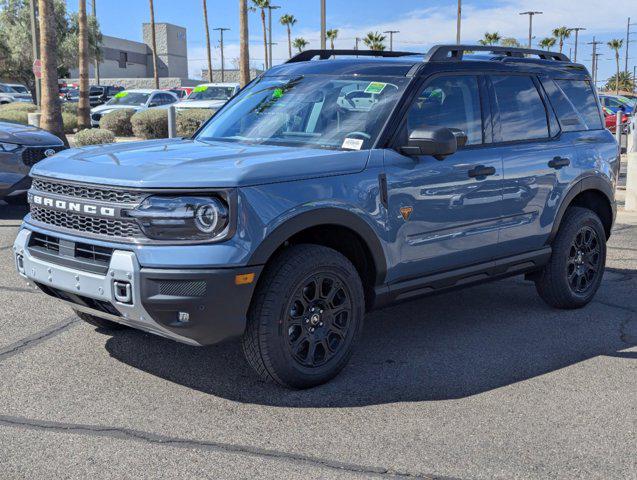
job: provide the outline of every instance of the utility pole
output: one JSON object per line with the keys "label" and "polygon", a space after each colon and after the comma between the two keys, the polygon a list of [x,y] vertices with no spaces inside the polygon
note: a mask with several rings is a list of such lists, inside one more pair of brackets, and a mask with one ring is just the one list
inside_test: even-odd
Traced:
{"label": "utility pole", "polygon": [[[100,85],[100,68],[99,61],[96,53],[96,57],[94,63],[94,70],[96,85]],[[96,0],[92,0],[92,15],[96,22],[97,22],[96,10]]]}
{"label": "utility pole", "polygon": [[208,80],[212,83],[213,72],[212,68],[211,49],[208,18],[207,9],[207,0],[203,0],[203,9],[205,29],[206,43],[207,60],[208,66]]}
{"label": "utility pole", "polygon": [[[30,12],[31,32],[34,62],[40,59],[40,48],[39,33],[37,17],[37,8],[36,4],[37,0],[30,0]],[[41,102],[41,80],[35,76],[36,105],[40,108]]]}
{"label": "utility pole", "polygon": [[629,58],[628,53],[629,49],[629,45],[631,42],[630,37],[632,34],[631,30],[631,26],[636,26],[637,24],[637,23],[632,23],[632,25],[630,21],[631,19],[632,18],[628,17],[627,26],[626,42],[625,55],[625,72],[628,73],[628,62]]}
{"label": "utility pole", "polygon": [[457,23],[456,40],[456,44],[460,45],[461,41],[461,0],[458,0],[457,7]]}
{"label": "utility pole", "polygon": [[397,30],[391,30],[382,32],[390,35],[390,51],[393,51],[393,35],[401,32]]}
{"label": "utility pole", "polygon": [[528,15],[529,17],[529,23],[528,44],[528,48],[531,48],[532,44],[532,28],[533,16],[536,15],[543,14],[543,12],[539,11],[524,11],[526,12],[521,12],[520,15]]}
{"label": "utility pole", "polygon": [[570,28],[570,30],[575,32],[575,37],[574,54],[573,61],[577,63],[578,45],[578,39],[579,31],[586,30],[586,28],[582,27],[573,27],[575,28]]}
{"label": "utility pole", "polygon": [[[218,28],[214,28],[215,31],[219,31],[220,37],[221,64],[221,82],[223,83],[225,80],[225,74],[224,51],[224,42],[223,35],[224,31],[227,31],[231,29],[227,28],[220,27]],[[212,77],[211,75],[210,80],[212,83]]]}
{"label": "utility pole", "polygon": [[268,19],[269,25],[268,29],[269,31],[268,44],[269,52],[268,50],[269,64],[269,68],[271,68],[273,64],[272,59],[272,45],[273,47],[272,38],[272,10],[278,9],[282,8],[280,6],[268,5]]}
{"label": "utility pole", "polygon": [[592,59],[591,73],[593,80],[594,85],[596,86],[596,79],[597,63],[597,59],[599,55],[598,53],[597,55],[597,45],[602,43],[603,42],[596,41],[595,37],[593,37],[593,41],[588,43],[588,44],[593,46]]}
{"label": "utility pole", "polygon": [[321,14],[320,12],[321,20],[321,39],[320,46],[322,50],[326,50],[326,0],[320,0],[321,4]]}

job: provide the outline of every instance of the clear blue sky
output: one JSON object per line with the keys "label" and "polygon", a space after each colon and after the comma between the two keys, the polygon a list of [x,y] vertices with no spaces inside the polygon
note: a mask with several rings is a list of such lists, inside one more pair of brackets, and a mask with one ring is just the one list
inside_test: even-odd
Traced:
{"label": "clear blue sky", "polygon": [[[610,38],[625,38],[627,17],[631,16],[637,22],[637,0],[615,0],[611,11],[596,0],[500,0],[496,1],[476,0],[464,0],[462,41],[466,43],[474,43],[487,31],[497,31],[504,37],[514,37],[526,45],[528,32],[528,18],[517,13],[531,9],[545,12],[534,19],[534,43],[549,35],[552,28],[563,25],[570,27],[586,27],[586,31],[580,32],[578,59],[590,67],[591,46],[586,44],[595,36],[604,42],[599,48],[601,52],[599,78],[604,80],[615,71],[614,54],[604,45]],[[328,28],[338,28],[340,32],[336,44],[337,48],[352,48],[356,37],[364,36],[370,30],[401,30],[396,36],[394,48],[424,51],[433,43],[455,42],[456,0],[327,0],[328,11],[327,18]],[[170,22],[187,28],[190,73],[195,78],[205,64],[204,35],[201,0],[155,0],[155,16],[157,22]],[[273,32],[275,42],[274,63],[278,63],[287,58],[287,41],[284,28],[277,22],[282,13],[294,14],[299,21],[293,30],[293,37],[302,36],[311,42],[309,48],[319,48],[320,0],[279,0],[272,3],[283,7],[273,13]],[[143,22],[149,21],[148,2],[144,0],[96,0],[98,17],[104,34],[141,41]],[[238,55],[238,0],[208,0],[210,27],[227,27],[231,29],[225,36],[228,67]],[[263,63],[262,33],[259,14],[250,12],[251,61],[256,67]],[[217,33],[212,31],[214,64],[220,63]],[[637,63],[637,42],[631,45],[629,68]],[[570,38],[564,48],[566,54],[573,49],[574,38]],[[70,10],[77,10],[77,0],[67,0]],[[633,38],[637,41],[637,26]],[[623,51],[621,63],[623,69]]]}

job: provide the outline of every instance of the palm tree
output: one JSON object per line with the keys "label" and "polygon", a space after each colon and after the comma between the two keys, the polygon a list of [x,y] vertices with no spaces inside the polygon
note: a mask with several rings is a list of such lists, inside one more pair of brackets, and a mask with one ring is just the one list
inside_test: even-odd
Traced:
{"label": "palm tree", "polygon": [[153,0],[149,0],[150,12],[151,43],[151,47],[153,60],[153,69],[155,89],[159,89],[159,81],[157,60],[156,47],[156,33],[154,15],[154,7]]}
{"label": "palm tree", "polygon": [[571,31],[572,30],[567,27],[564,26],[556,28],[552,31],[552,34],[555,38],[559,40],[559,52],[562,53],[563,49],[564,41],[565,39],[570,37]]}
{"label": "palm tree", "polygon": [[500,42],[500,45],[507,47],[514,47],[518,48],[522,46],[521,45],[517,39],[510,37],[505,37],[507,38],[503,38]]}
{"label": "palm tree", "polygon": [[481,39],[477,42],[482,45],[495,45],[499,43],[501,39],[501,35],[497,32],[489,33],[490,32],[485,32],[483,39]]}
{"label": "palm tree", "polygon": [[339,30],[337,29],[331,29],[326,31],[326,36],[330,41],[330,46],[333,51],[334,49],[334,41],[338,36]]}
{"label": "palm tree", "polygon": [[552,37],[546,37],[541,40],[538,44],[541,48],[545,50],[549,50],[554,46],[556,42],[556,38]]}
{"label": "palm tree", "polygon": [[211,50],[210,41],[209,26],[207,8],[207,0],[203,0],[203,11],[205,28],[206,40],[207,55],[208,69],[208,78],[211,83],[212,81],[212,71]]}
{"label": "palm tree", "polygon": [[268,52],[268,44],[267,37],[266,20],[265,9],[270,6],[270,0],[251,0],[253,5],[252,4],[251,10],[255,12],[258,8],[261,12],[261,17],[263,33],[264,46],[265,60],[265,65],[267,69],[269,65]]}
{"label": "palm tree", "polygon": [[[620,79],[620,56],[619,51],[623,45],[623,39],[611,39],[606,45],[615,52],[616,68],[616,79]],[[616,80],[615,85],[616,94],[619,94],[620,86],[620,82]]]}
{"label": "palm tree", "polygon": [[386,36],[378,32],[368,32],[366,36],[363,39],[363,43],[368,46],[370,50],[379,51],[384,51],[386,47],[383,42],[386,40]]}
{"label": "palm tree", "polygon": [[293,15],[289,14],[286,14],[280,17],[280,23],[287,28],[288,43],[289,57],[292,58],[292,48],[291,31],[291,27],[297,23],[297,19]]}
{"label": "palm tree", "polygon": [[[635,88],[636,82],[631,73],[624,71],[620,71],[618,77],[616,74],[609,78],[605,87],[608,90],[615,90],[619,89],[628,92],[632,92]],[[619,78],[619,81],[616,79]]]}
{"label": "palm tree", "polygon": [[239,59],[240,81],[242,87],[248,84],[250,81],[249,52],[248,12],[247,0],[239,0],[240,33],[240,55]]}
{"label": "palm tree", "polygon": [[83,129],[90,128],[89,80],[89,51],[88,28],[86,8],[86,0],[79,0],[78,5],[78,22],[79,66],[79,92],[78,115],[78,128]]}
{"label": "palm tree", "polygon": [[56,17],[54,13],[54,0],[38,0],[40,37],[40,54],[42,65],[41,92],[41,114],[40,127],[56,135],[68,146],[68,142],[64,133],[60,104],[58,94],[58,80],[56,55],[57,51],[56,24]]}
{"label": "palm tree", "polygon": [[309,43],[308,41],[301,37],[297,37],[299,38],[295,38],[292,44],[293,44],[294,48],[297,48],[300,54],[306,48]]}

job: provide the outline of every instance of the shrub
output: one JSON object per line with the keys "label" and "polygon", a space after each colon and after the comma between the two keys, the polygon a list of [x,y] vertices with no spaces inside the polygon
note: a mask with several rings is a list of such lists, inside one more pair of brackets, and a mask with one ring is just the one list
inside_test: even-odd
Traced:
{"label": "shrub", "polygon": [[16,111],[25,112],[29,113],[37,111],[37,106],[31,103],[15,102],[6,104],[0,105],[0,112],[9,111]]}
{"label": "shrub", "polygon": [[85,129],[80,131],[75,135],[74,140],[75,146],[95,145],[111,143],[115,142],[115,135],[111,131],[103,129]]}
{"label": "shrub", "polygon": [[78,123],[78,119],[76,114],[66,112],[62,112],[63,127],[64,133],[68,134],[72,133],[77,129]]}
{"label": "shrub", "polygon": [[168,132],[167,109],[150,109],[134,114],[131,118],[131,123],[134,136],[146,139],[168,138]]}
{"label": "shrub", "polygon": [[133,132],[131,122],[131,118],[135,113],[135,109],[121,109],[117,110],[114,110],[105,114],[100,121],[100,128],[106,129],[112,131],[117,136],[132,136]]}
{"label": "shrub", "polygon": [[177,112],[177,135],[183,137],[189,137],[193,135],[195,131],[199,129],[200,126],[212,116],[215,110],[209,109],[189,109]]}
{"label": "shrub", "polygon": [[18,110],[6,109],[2,109],[0,112],[0,121],[4,121],[15,122],[27,125],[28,123],[28,115],[29,111],[17,109]]}
{"label": "shrub", "polygon": [[77,115],[78,109],[78,103],[76,102],[63,102],[61,105],[61,109],[64,114],[64,112],[68,113],[72,113]]}

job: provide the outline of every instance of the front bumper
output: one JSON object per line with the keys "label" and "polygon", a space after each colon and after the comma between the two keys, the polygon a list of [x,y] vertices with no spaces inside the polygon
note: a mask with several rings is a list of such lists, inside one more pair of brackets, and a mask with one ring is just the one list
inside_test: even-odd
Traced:
{"label": "front bumper", "polygon": [[[80,311],[191,345],[208,345],[243,334],[247,312],[261,267],[210,269],[196,269],[142,268],[134,251],[114,249],[107,268],[104,272],[96,273],[77,267],[77,261],[68,256],[43,255],[30,247],[31,230],[24,228],[19,233],[14,244],[16,267],[21,275],[32,282],[45,293],[69,304],[73,308]],[[237,285],[236,275],[255,274],[252,283]],[[123,285],[129,285],[130,299],[121,302]]]}

